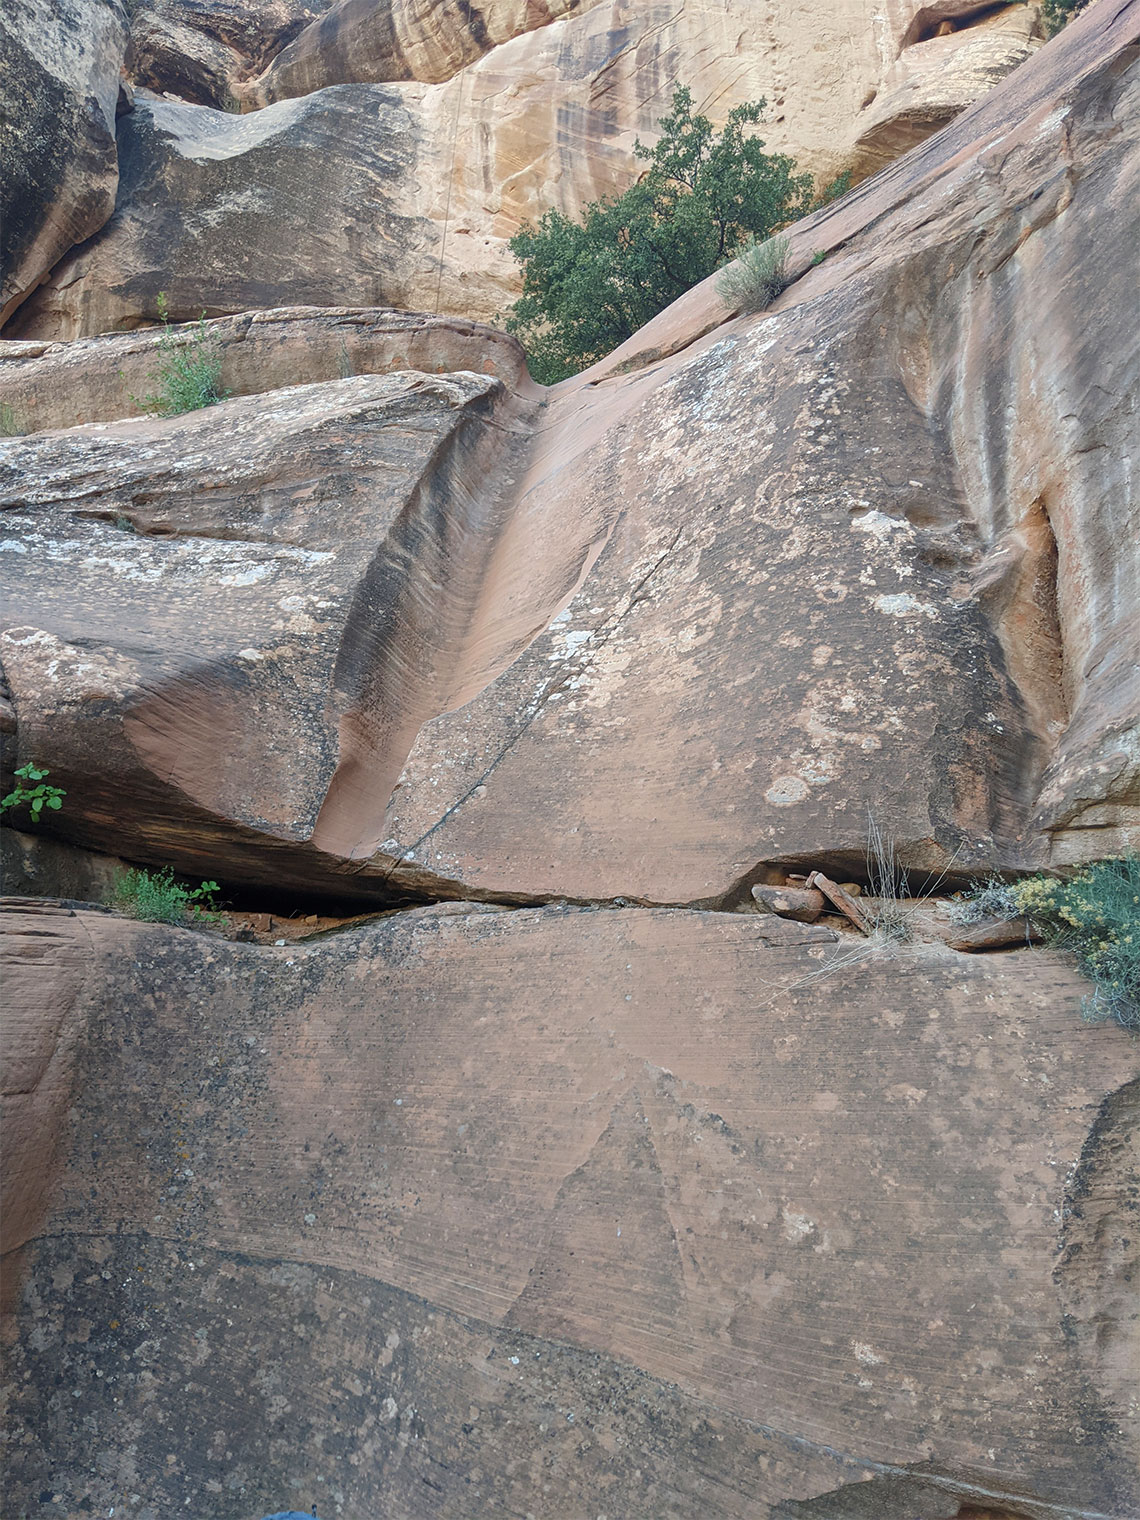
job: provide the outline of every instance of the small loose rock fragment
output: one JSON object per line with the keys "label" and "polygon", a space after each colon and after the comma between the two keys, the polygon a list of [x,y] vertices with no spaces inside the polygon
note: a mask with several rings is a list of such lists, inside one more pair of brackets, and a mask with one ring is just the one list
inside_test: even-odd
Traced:
{"label": "small loose rock fragment", "polygon": [[1011,919],[994,919],[966,927],[953,926],[945,933],[945,942],[953,949],[968,952],[978,952],[1020,944],[1039,943],[1043,937],[1025,917]]}
{"label": "small loose rock fragment", "polygon": [[872,927],[870,921],[852,896],[842,887],[832,881],[819,872],[814,872],[808,879],[807,888],[816,888],[865,935],[870,935]]}
{"label": "small loose rock fragment", "polygon": [[757,884],[751,888],[751,894],[760,912],[773,913],[783,917],[810,923],[815,922],[823,912],[825,901],[823,894],[816,890],[793,886],[779,887]]}

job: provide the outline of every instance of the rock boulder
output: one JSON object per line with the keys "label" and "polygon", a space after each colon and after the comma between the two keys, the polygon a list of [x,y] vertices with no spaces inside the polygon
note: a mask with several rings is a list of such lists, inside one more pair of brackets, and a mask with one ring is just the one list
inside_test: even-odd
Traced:
{"label": "rock boulder", "polygon": [[0,196],[0,266],[4,272],[0,294],[0,323],[3,323],[70,248],[98,231],[113,213],[118,175],[115,130],[120,69],[127,41],[126,15],[119,0],[22,0],[5,6],[0,14],[0,69],[5,95],[2,130],[4,171]]}

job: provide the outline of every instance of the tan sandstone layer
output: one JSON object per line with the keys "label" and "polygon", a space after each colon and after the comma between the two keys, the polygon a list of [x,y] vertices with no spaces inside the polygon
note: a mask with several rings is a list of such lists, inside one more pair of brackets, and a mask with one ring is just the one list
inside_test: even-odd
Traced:
{"label": "tan sandstone layer", "polygon": [[[146,1518],[191,1504],[221,1520],[267,1511],[283,1497],[356,1516],[589,1515],[948,1517],[973,1504],[1020,1516],[1126,1516],[1136,1506],[1137,1427],[1127,1408],[1137,1319],[1127,1288],[1139,1241],[1129,1180],[1136,1114],[1136,1051],[1125,1033],[1080,1023],[1081,982],[1055,953],[972,959],[941,949],[850,954],[824,929],[771,918],[665,911],[416,912],[308,945],[267,951],[99,915],[16,910],[13,923],[47,931],[82,961],[81,1058],[65,1109],[52,1094],[57,1128],[11,1126],[13,1155],[61,1135],[61,1171],[8,1274],[23,1284],[11,1321],[14,1412],[35,1429],[61,1386],[68,1416],[13,1453],[10,1494],[55,1493],[44,1514],[70,1517],[117,1502],[124,1470]],[[34,941],[16,937],[18,969]]]}

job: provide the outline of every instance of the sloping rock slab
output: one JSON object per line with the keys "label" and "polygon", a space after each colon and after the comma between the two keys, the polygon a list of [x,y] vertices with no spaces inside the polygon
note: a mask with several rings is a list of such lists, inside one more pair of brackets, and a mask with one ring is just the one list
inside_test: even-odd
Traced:
{"label": "sloping rock slab", "polygon": [[[294,307],[248,312],[207,322],[207,340],[221,352],[221,390],[238,397],[297,385],[409,369],[433,375],[464,371],[497,376],[513,391],[539,394],[528,382],[523,351],[517,341],[504,333],[460,319],[369,308]],[[133,417],[141,412],[136,398],[155,391],[160,333],[149,328],[136,333],[64,343],[0,342],[0,401],[9,408],[12,424],[22,434]],[[196,340],[199,330],[197,324],[186,328],[186,337]]]}
{"label": "sloping rock slab", "polygon": [[126,16],[118,4],[99,0],[15,0],[0,11],[0,77],[4,82],[2,149],[4,171],[0,186],[0,269],[0,323],[8,317],[71,247],[99,230],[113,212],[118,176],[115,130],[120,68],[127,43]]}
{"label": "sloping rock slab", "polygon": [[[192,1509],[225,1520],[341,1494],[346,1513],[466,1517],[478,1513],[758,1516],[777,1504],[850,1490],[848,1514],[893,1513],[859,1506],[863,1480],[919,1472],[908,1513],[948,1516],[970,1502],[1021,1514],[1130,1515],[1140,1500],[1126,1351],[1137,1308],[1124,1291],[1139,1246],[1127,1180],[1136,1121],[1136,1046],[1123,1031],[1080,1022],[1081,979],[1054,953],[978,961],[937,947],[897,958],[836,947],[825,929],[766,918],[684,912],[529,909],[473,916],[413,913],[281,952],[93,915],[83,921],[95,958],[83,982],[81,1039],[59,1180],[13,1270],[13,1416],[38,1438],[12,1446],[8,1497],[18,1508],[51,1486],[58,1516],[116,1503],[124,1462],[144,1514]],[[62,1392],[67,1418],[47,1417]]]}
{"label": "sloping rock slab", "polygon": [[[7,444],[0,465],[8,581],[2,649],[24,750],[49,757],[53,781],[68,790],[67,833],[81,842],[139,859],[158,858],[212,875],[289,884],[273,864],[273,843],[316,841],[293,866],[293,881],[321,889],[323,835],[356,826],[336,819],[339,801],[318,827],[334,770],[351,795],[354,752],[363,744],[370,766],[385,745],[392,755],[386,798],[417,729],[441,704],[481,585],[484,545],[494,543],[492,463],[508,481],[513,407],[500,381],[471,373],[439,377],[407,372],[303,386],[233,401],[183,417],[42,434]],[[361,712],[367,731],[343,726],[350,709]],[[392,859],[371,862],[374,879],[392,871]],[[342,849],[323,874],[346,866]]]}
{"label": "sloping rock slab", "polygon": [[792,286],[770,313],[728,325],[712,284],[693,291],[592,372],[554,391],[553,417],[521,488],[520,511],[556,498],[563,524],[577,518],[590,572],[564,613],[487,693],[423,730],[394,795],[384,833],[446,876],[543,892],[694,902],[750,885],[763,860],[863,871],[869,811],[917,867],[970,873],[990,859],[1024,867],[1140,846],[1140,664],[1137,655],[1140,518],[1129,475],[1136,452],[1140,351],[1119,314],[1133,303],[1134,271],[1103,249],[1136,247],[1140,140],[1139,6],[1091,8],[993,97],[838,209],[794,229],[793,257],[840,238],[844,249]]}

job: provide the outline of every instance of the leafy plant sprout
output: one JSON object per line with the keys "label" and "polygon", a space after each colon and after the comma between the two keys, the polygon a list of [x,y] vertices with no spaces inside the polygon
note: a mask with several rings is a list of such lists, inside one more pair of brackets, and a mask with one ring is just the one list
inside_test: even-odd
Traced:
{"label": "leafy plant sprout", "polygon": [[31,823],[39,823],[44,808],[58,812],[62,806],[62,800],[66,795],[66,790],[47,783],[45,778],[51,774],[49,769],[30,762],[14,772],[17,784],[13,790],[0,800],[0,813],[27,804]]}

